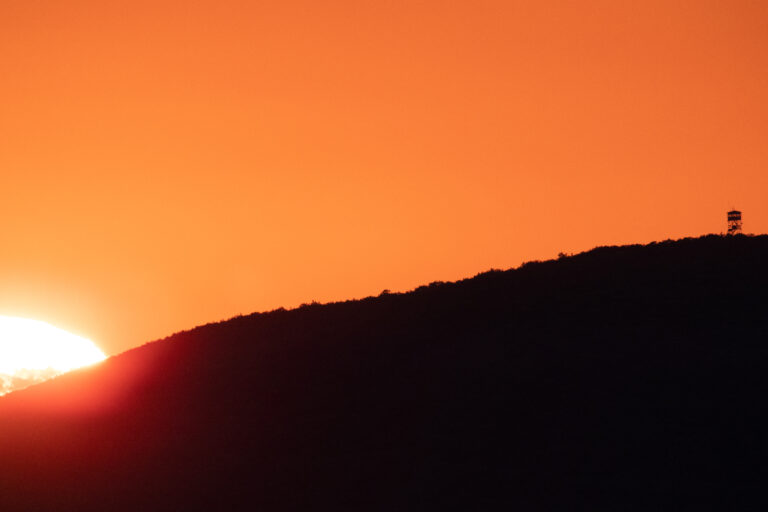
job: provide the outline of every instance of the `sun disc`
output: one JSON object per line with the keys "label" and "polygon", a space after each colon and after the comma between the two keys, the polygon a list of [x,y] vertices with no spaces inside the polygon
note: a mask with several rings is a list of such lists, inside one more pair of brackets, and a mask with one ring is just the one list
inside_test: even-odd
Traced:
{"label": "sun disc", "polygon": [[107,358],[90,340],[60,329],[41,321],[23,318],[0,316],[0,395],[19,388],[71,370],[96,363]]}

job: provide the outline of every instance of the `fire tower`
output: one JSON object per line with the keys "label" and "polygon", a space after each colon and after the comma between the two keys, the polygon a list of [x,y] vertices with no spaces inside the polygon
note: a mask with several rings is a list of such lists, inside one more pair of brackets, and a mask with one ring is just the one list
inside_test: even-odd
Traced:
{"label": "fire tower", "polygon": [[742,222],[741,211],[735,210],[727,212],[728,227],[727,232],[728,235],[733,235],[741,232],[742,228]]}

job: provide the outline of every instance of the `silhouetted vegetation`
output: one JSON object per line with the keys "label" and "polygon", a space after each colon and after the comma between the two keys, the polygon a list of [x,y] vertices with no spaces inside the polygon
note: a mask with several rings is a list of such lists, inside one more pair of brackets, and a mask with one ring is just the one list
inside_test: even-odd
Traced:
{"label": "silhouetted vegetation", "polygon": [[0,510],[474,510],[760,510],[765,503],[767,426],[764,398],[768,389],[768,236],[706,237],[639,246],[607,247],[505,271],[493,270],[456,283],[433,283],[408,293],[386,293],[360,300],[250,315],[200,327],[133,350],[94,367],[0,398]]}

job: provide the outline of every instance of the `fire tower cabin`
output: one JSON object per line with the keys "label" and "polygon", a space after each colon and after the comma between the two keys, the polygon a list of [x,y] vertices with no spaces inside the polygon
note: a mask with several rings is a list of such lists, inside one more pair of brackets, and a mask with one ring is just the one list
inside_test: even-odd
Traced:
{"label": "fire tower cabin", "polygon": [[733,235],[741,232],[742,226],[742,222],[741,211],[735,210],[727,212],[728,227],[727,234],[729,235]]}

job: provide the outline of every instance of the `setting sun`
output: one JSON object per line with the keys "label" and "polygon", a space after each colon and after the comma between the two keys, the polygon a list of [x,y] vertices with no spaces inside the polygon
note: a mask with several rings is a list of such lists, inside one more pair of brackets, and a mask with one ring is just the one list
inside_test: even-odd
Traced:
{"label": "setting sun", "polygon": [[52,377],[68,371],[104,360],[106,356],[89,340],[65,331],[38,320],[0,316],[0,395]]}

